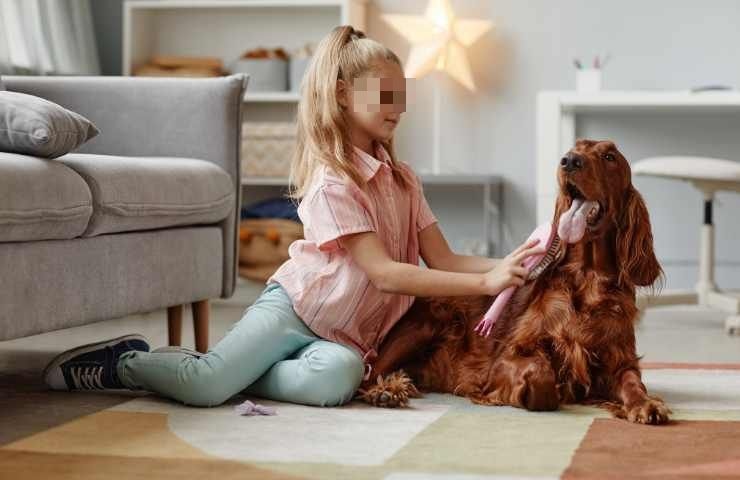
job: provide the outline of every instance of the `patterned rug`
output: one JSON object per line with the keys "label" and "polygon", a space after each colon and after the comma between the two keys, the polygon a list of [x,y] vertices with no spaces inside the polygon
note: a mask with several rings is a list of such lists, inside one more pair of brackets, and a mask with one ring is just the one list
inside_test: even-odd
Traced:
{"label": "patterned rug", "polygon": [[375,409],[360,403],[329,409],[313,408],[254,399],[277,410],[276,416],[239,416],[233,408],[247,397],[236,397],[227,404],[211,409],[190,408],[148,394],[6,444],[0,450],[0,477],[13,479],[126,477],[130,478],[305,479],[469,480],[506,479],[740,478],[740,365],[645,364],[644,379],[651,393],[664,397],[674,412],[672,424],[660,427],[636,425],[613,419],[599,409],[580,406],[564,408],[556,412],[534,413],[507,407],[482,407],[449,395],[431,394],[413,401],[411,408],[399,410]]}

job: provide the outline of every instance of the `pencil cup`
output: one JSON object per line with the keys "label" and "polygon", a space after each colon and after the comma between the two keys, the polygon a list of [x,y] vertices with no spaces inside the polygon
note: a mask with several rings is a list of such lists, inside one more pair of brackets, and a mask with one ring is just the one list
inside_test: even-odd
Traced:
{"label": "pencil cup", "polygon": [[580,69],[576,71],[576,91],[584,93],[592,93],[600,91],[601,87],[601,69],[590,68],[588,69]]}

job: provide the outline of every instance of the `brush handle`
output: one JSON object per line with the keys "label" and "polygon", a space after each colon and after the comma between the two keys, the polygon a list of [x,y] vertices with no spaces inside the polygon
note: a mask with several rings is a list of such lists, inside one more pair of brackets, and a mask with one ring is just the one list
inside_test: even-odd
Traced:
{"label": "brush handle", "polygon": [[514,292],[516,287],[512,286],[507,288],[498,295],[491,306],[482,319],[475,328],[474,331],[485,337],[489,336],[496,321],[502,312]]}
{"label": "brush handle", "polygon": [[[494,324],[503,311],[517,287],[511,285],[501,292],[495,299],[493,303],[474,330],[482,336],[488,337],[492,330]],[[535,255],[526,259],[522,265],[528,272],[544,258],[544,255]]]}

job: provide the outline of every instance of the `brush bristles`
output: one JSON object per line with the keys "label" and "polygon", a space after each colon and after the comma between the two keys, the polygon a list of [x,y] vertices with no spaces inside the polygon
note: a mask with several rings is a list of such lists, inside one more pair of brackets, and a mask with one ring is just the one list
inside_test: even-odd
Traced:
{"label": "brush bristles", "polygon": [[546,253],[540,261],[530,272],[526,280],[534,280],[557,259],[560,252],[560,245],[561,241],[559,236],[555,235]]}

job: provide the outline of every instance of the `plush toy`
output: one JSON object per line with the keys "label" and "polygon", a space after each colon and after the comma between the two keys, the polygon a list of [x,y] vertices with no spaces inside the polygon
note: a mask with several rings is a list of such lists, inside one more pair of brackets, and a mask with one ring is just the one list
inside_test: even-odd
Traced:
{"label": "plush toy", "polygon": [[[574,199],[568,211],[563,213],[560,217],[556,233],[551,223],[544,223],[537,227],[529,237],[528,241],[539,239],[539,244],[546,247],[545,253],[528,257],[522,264],[528,271],[527,280],[531,280],[537,277],[551,264],[565,253],[565,248],[561,248],[561,243],[570,244],[576,243],[581,240],[585,232],[587,215],[594,208],[598,208],[597,202]],[[483,336],[489,336],[497,319],[501,314],[516,289],[514,285],[502,291],[496,298],[492,305],[474,330]]]}

